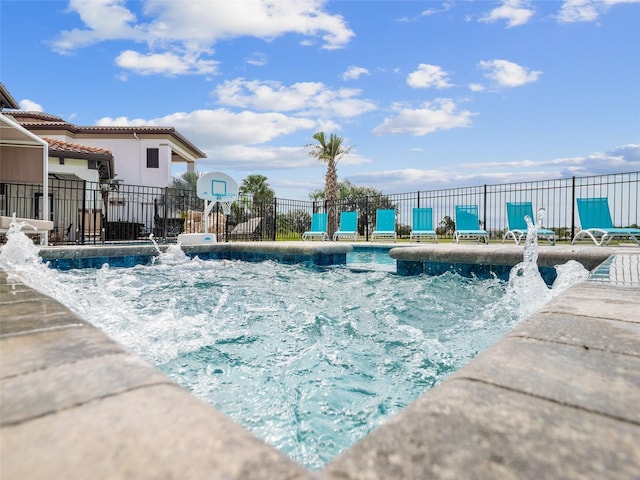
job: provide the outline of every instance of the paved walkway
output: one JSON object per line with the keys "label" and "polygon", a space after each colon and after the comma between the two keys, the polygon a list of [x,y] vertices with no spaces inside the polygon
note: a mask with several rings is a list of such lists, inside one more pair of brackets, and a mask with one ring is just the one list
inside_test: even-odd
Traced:
{"label": "paved walkway", "polygon": [[337,458],[321,472],[308,472],[212,408],[199,400],[60,305],[0,271],[0,479],[172,478],[179,479],[445,479],[478,478],[494,479],[587,478],[627,479],[640,477],[640,252],[618,250],[619,255],[600,265],[590,280],[564,292],[463,368]]}

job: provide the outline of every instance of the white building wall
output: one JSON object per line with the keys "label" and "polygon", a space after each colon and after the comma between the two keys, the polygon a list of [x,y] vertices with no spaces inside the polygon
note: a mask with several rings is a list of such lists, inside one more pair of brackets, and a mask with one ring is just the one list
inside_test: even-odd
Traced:
{"label": "white building wall", "polygon": [[[169,186],[171,179],[171,155],[172,143],[166,139],[156,139],[135,138],[132,134],[131,138],[89,138],[83,137],[77,138],[66,135],[46,135],[50,138],[57,139],[72,143],[110,150],[114,158],[114,172],[116,179],[121,180],[123,184],[162,187]],[[147,148],[159,148],[159,168],[147,168]]]}
{"label": "white building wall", "polygon": [[49,159],[49,174],[56,174],[54,173],[63,174],[74,175],[84,180],[91,182],[99,182],[99,171],[92,169],[88,169],[88,160],[78,159],[73,159],[65,158],[64,165],[60,165],[60,159],[51,157]]}

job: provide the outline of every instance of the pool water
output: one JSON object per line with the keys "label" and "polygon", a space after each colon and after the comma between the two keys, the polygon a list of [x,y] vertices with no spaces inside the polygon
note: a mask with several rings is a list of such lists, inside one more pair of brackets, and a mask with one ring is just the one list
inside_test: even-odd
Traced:
{"label": "pool water", "polygon": [[388,248],[382,248],[370,247],[362,248],[354,247],[353,251],[347,253],[347,266],[354,269],[371,270],[392,272],[396,272],[396,260],[390,257]]}
{"label": "pool water", "polygon": [[515,307],[505,300],[505,283],[497,280],[479,281],[448,274],[440,277],[401,277],[381,271],[355,272],[345,267],[320,271],[303,266],[284,265],[272,262],[207,261],[167,258],[152,266],[73,270],[50,275],[59,299],[121,343],[136,352],[179,383],[303,465],[318,470],[339,453],[464,364],[510,329],[518,319]]}
{"label": "pool water", "polygon": [[269,261],[257,263],[222,260],[214,261],[190,260],[177,248],[171,248],[153,264],[130,267],[55,271],[26,257],[20,248],[9,263],[1,258],[10,249],[3,246],[0,262],[5,268],[19,268],[22,281],[57,300],[160,369],[177,382],[307,468],[318,469],[478,354],[506,333],[528,312],[522,309],[522,295],[515,293],[508,283],[495,279],[483,280],[464,278],[452,273],[436,276],[401,277],[385,271],[354,271],[348,265],[321,270],[301,265],[285,265]]}

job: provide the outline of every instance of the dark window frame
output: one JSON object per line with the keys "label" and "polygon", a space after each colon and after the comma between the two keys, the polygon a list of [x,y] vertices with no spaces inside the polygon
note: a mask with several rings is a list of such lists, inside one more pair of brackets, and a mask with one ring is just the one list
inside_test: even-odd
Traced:
{"label": "dark window frame", "polygon": [[147,168],[159,168],[159,148],[147,148]]}

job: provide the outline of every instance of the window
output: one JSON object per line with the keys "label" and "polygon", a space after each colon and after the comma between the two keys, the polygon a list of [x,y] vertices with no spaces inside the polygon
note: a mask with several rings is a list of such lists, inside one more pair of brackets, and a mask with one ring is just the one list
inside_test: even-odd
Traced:
{"label": "window", "polygon": [[147,168],[159,168],[159,149],[157,148],[148,148],[147,151]]}
{"label": "window", "polygon": [[65,158],[59,158],[59,165],[64,165],[65,163]]}

